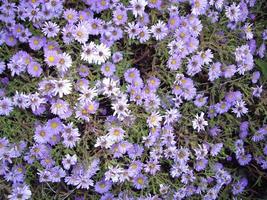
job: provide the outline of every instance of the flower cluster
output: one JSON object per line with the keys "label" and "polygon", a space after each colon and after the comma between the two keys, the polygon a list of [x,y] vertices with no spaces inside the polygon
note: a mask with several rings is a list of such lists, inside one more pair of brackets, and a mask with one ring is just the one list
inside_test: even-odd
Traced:
{"label": "flower cluster", "polygon": [[207,200],[238,198],[244,194],[255,195],[245,188],[259,184],[248,173],[255,167],[257,175],[266,176],[264,172],[267,168],[267,147],[266,100],[264,102],[266,70],[265,66],[266,50],[267,30],[255,24],[259,5],[255,0],[243,0],[236,2],[220,0],[85,0],[78,1],[56,0],[23,0],[17,1],[1,0],[0,5],[0,134],[0,176],[8,186],[0,187],[0,199],[24,200],[29,199],[68,199],[135,199],[140,200],[171,199],[178,200],[196,198]]}

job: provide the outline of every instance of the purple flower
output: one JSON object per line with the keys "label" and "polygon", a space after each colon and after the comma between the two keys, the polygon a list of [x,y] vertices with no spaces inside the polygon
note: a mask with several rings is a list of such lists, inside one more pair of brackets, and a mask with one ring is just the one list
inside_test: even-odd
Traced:
{"label": "purple flower", "polygon": [[102,75],[103,74],[105,75],[103,76],[109,77],[113,75],[116,70],[116,66],[112,63],[110,62],[106,62],[108,63],[103,64],[101,68]]}
{"label": "purple flower", "polygon": [[96,182],[95,187],[95,191],[101,194],[108,192],[111,188],[112,186],[112,182],[110,181],[101,180],[103,181]]}
{"label": "purple flower", "polygon": [[32,62],[28,65],[27,70],[30,75],[34,77],[40,77],[41,73],[42,75],[43,70],[41,66],[38,62],[32,61],[34,62]]}
{"label": "purple flower", "polygon": [[243,191],[248,184],[248,180],[245,178],[243,178],[241,179],[232,185],[232,193],[235,195],[237,195],[243,192]]}
{"label": "purple flower", "polygon": [[201,160],[197,160],[195,164],[195,167],[196,171],[200,171],[204,170],[207,166],[208,164],[208,160],[206,159],[199,159]]}
{"label": "purple flower", "polygon": [[147,177],[140,173],[134,177],[133,180],[133,184],[135,188],[139,190],[144,188],[145,186],[146,188],[147,182],[148,182]]}
{"label": "purple flower", "polygon": [[13,110],[13,103],[11,99],[7,97],[4,97],[4,98],[0,100],[0,115],[4,115],[6,116],[10,115],[10,114]]}
{"label": "purple flower", "polygon": [[45,38],[44,38],[37,36],[32,36],[29,41],[29,44],[30,48],[36,51],[41,49],[44,45],[46,41]]}

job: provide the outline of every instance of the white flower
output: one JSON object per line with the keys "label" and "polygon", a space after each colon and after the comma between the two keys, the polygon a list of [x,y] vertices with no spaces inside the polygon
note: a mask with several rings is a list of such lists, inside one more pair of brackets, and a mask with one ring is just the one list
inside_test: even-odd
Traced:
{"label": "white flower", "polygon": [[253,24],[246,23],[243,27],[243,29],[246,35],[246,39],[249,40],[253,38],[252,25]]}
{"label": "white flower", "polygon": [[105,179],[106,181],[111,180],[113,181],[111,182],[117,183],[115,182],[119,182],[120,178],[120,174],[122,174],[124,170],[120,167],[116,166],[116,167],[111,166],[107,167],[110,169],[106,172],[105,173]]}
{"label": "white flower", "polygon": [[126,117],[129,116],[130,112],[128,108],[128,106],[127,101],[122,101],[120,100],[112,103],[112,108],[114,111],[113,115],[115,115],[113,116],[117,115],[118,119],[122,120]]}
{"label": "white flower", "polygon": [[204,114],[202,111],[200,115],[196,114],[195,119],[191,122],[193,123],[193,127],[195,130],[196,128],[199,133],[201,130],[205,130],[205,126],[209,125],[208,124],[207,120],[206,122],[204,118]]}
{"label": "white flower", "polygon": [[147,5],[147,1],[145,0],[131,0],[130,3],[132,7],[132,11],[134,16],[137,17],[138,15],[142,17],[144,13],[145,6]]}
{"label": "white flower", "polygon": [[94,42],[90,42],[89,44],[84,44],[82,48],[81,59],[88,62],[89,64],[93,63],[93,62],[95,58],[95,54],[94,54],[96,50],[96,46]]}
{"label": "white flower", "polygon": [[112,79],[108,78],[104,78],[102,82],[102,86],[103,94],[108,96],[109,98],[111,95],[115,95],[115,96],[119,93],[120,89],[117,86],[118,81],[116,81]]}
{"label": "white flower", "polygon": [[148,117],[147,122],[149,127],[159,127],[160,125],[161,120],[162,122],[162,116],[160,116],[158,112],[152,112],[152,113],[150,117]]}
{"label": "white flower", "polygon": [[238,118],[242,116],[242,115],[247,113],[248,111],[249,110],[245,107],[246,105],[246,103],[242,100],[238,100],[240,101],[236,101],[234,108],[232,109],[233,113],[235,113]]}
{"label": "white flower", "polygon": [[63,53],[58,55],[59,59],[59,60],[56,65],[56,66],[59,72],[63,73],[67,71],[71,66],[72,64],[72,60],[70,55],[66,53]]}
{"label": "white flower", "polygon": [[106,61],[111,55],[111,53],[110,48],[105,45],[106,44],[101,43],[100,45],[96,45],[95,51],[94,54],[95,60],[94,58],[94,63],[98,64],[99,65],[105,62],[106,62]]}
{"label": "white flower", "polygon": [[89,33],[88,29],[89,30],[87,26],[83,23],[79,23],[75,28],[74,32],[74,36],[75,40],[79,41],[78,42],[83,44],[86,43],[89,38]]}
{"label": "white flower", "polygon": [[64,97],[63,96],[63,95],[67,95],[71,93],[72,88],[72,84],[71,84],[70,80],[65,79],[62,79],[58,80],[52,80],[52,82],[54,85],[54,87],[52,91],[54,94],[55,95],[59,95],[60,98]]}
{"label": "white flower", "polygon": [[177,109],[169,109],[171,110],[167,110],[166,113],[164,117],[165,119],[164,124],[170,124],[174,122],[177,122],[178,120],[181,116],[181,115]]}
{"label": "white flower", "polygon": [[107,135],[103,135],[105,136],[98,137],[96,141],[96,145],[95,143],[94,147],[99,147],[108,149],[109,148],[115,143],[115,141],[110,139]]}
{"label": "white flower", "polygon": [[72,156],[68,154],[66,154],[64,159],[62,161],[63,167],[67,170],[69,170],[71,166],[71,165],[75,165],[77,162],[77,155],[75,154]]}
{"label": "white flower", "polygon": [[78,100],[82,103],[87,103],[92,101],[98,94],[98,92],[96,88],[95,87],[93,88],[86,88],[82,87],[81,90],[82,93],[79,96]]}

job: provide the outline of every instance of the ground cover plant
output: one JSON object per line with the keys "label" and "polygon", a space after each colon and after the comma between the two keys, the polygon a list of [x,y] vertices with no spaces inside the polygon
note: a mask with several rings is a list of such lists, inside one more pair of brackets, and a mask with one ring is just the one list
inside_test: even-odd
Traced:
{"label": "ground cover plant", "polygon": [[266,89],[267,71],[266,46],[267,36],[267,8],[265,0],[102,0],[0,0],[0,199],[24,200],[28,199],[45,200],[51,199],[100,200],[116,199],[121,200],[160,200],[202,199],[206,200],[225,199],[267,199],[267,93]]}

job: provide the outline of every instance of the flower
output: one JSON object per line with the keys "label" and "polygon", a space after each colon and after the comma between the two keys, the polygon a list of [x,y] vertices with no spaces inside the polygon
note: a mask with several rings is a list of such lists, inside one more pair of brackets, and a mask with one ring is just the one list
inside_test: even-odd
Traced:
{"label": "flower", "polygon": [[168,34],[168,30],[165,22],[164,22],[160,20],[157,23],[151,27],[151,31],[152,35],[157,39],[155,40],[160,40],[164,39],[167,35]]}
{"label": "flower", "polygon": [[239,100],[238,102],[237,100],[234,106],[234,108],[232,108],[233,113],[235,113],[238,118],[242,116],[244,114],[248,113],[248,109],[245,107],[246,103],[242,100]]}
{"label": "flower", "polygon": [[206,122],[204,118],[204,114],[202,111],[199,116],[198,114],[195,115],[195,119],[191,122],[193,123],[193,127],[195,130],[196,128],[199,133],[201,130],[205,130],[205,126],[209,125],[208,124],[207,120]]}
{"label": "flower", "polygon": [[45,22],[43,28],[42,27],[42,32],[49,38],[57,36],[58,32],[60,31],[59,27],[56,23],[49,21],[47,22]]}
{"label": "flower", "polygon": [[140,16],[142,17],[144,12],[145,6],[147,5],[147,1],[145,0],[131,0],[130,2],[132,9],[133,14],[135,17]]}
{"label": "flower", "polygon": [[19,185],[15,185],[12,187],[12,191],[10,195],[8,195],[8,199],[13,200],[17,200],[17,199],[21,200],[25,200],[30,199],[32,194],[29,186],[25,184],[17,184]]}
{"label": "flower", "polygon": [[11,99],[7,97],[4,97],[4,98],[0,100],[0,115],[6,115],[6,116],[10,115],[10,114],[13,110],[13,103]]}
{"label": "flower", "polygon": [[69,170],[71,166],[76,164],[77,162],[77,155],[75,154],[71,156],[72,155],[66,154],[62,161],[62,162],[64,169]]}
{"label": "flower", "polygon": [[54,86],[53,90],[52,91],[54,95],[58,95],[61,99],[63,96],[63,95],[67,95],[71,93],[72,88],[72,84],[70,80],[64,79],[60,79],[58,80],[53,80],[51,81]]}
{"label": "flower", "polygon": [[147,177],[141,174],[138,174],[138,175],[134,177],[133,182],[135,188],[140,190],[141,189],[142,189],[146,186],[147,182]]}

